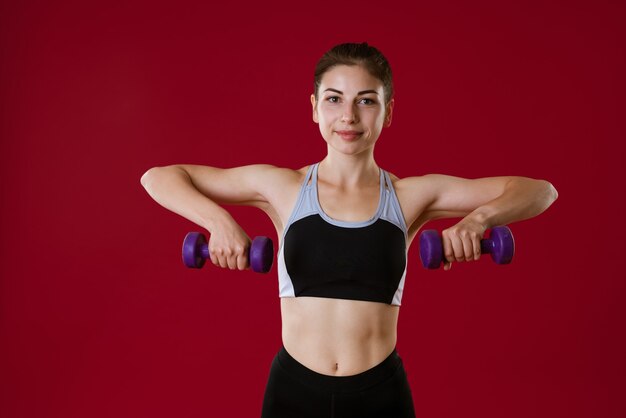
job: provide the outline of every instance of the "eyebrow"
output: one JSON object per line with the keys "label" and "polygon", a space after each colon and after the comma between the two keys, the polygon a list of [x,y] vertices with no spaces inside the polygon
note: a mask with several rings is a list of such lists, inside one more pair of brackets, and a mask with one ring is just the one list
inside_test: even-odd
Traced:
{"label": "eyebrow", "polygon": [[[378,95],[378,92],[375,90],[370,90],[372,89],[368,90],[359,91],[357,95],[359,95],[371,93]],[[329,91],[335,92],[343,95],[343,92],[339,90],[331,88],[328,88],[324,90],[324,92]]]}

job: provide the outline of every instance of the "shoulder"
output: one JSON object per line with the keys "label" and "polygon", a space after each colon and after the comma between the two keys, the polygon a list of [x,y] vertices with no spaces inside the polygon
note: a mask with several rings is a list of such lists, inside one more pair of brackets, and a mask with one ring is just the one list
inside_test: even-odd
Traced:
{"label": "shoulder", "polygon": [[423,193],[425,193],[432,189],[436,189],[437,185],[449,178],[449,176],[438,174],[428,174],[401,178],[390,172],[386,172],[388,173],[395,191],[399,194],[408,193],[412,193],[419,189]]}
{"label": "shoulder", "polygon": [[250,166],[250,181],[254,183],[251,187],[257,190],[263,198],[257,206],[266,212],[273,221],[280,236],[282,234],[282,230],[288,219],[301,187],[304,182],[310,166],[295,169],[263,164]]}
{"label": "shoulder", "polygon": [[227,168],[221,168],[206,166],[182,165],[188,172],[207,173],[212,173],[216,171],[221,175],[228,176],[252,182],[261,183],[269,181],[286,182],[295,181],[301,178],[303,179],[306,174],[308,166],[302,168],[296,169],[281,167],[270,164],[253,164]]}
{"label": "shoulder", "polygon": [[293,184],[299,184],[303,182],[308,170],[308,166],[296,169],[281,167],[269,164],[257,164],[240,167],[241,170],[247,170],[247,176],[253,181],[271,186]]}
{"label": "shoulder", "polygon": [[431,198],[435,198],[440,192],[453,185],[466,184],[472,180],[443,174],[427,174],[402,178],[396,176],[391,173],[389,173],[393,186],[397,193],[413,193],[418,192]]}
{"label": "shoulder", "polygon": [[194,186],[205,195],[219,203],[246,204],[258,206],[281,197],[296,189],[306,174],[306,168],[294,169],[279,167],[269,164],[257,164],[240,166],[228,168],[221,168],[209,166],[183,164],[175,166],[186,172]]}
{"label": "shoulder", "polygon": [[283,167],[267,164],[257,164],[239,168],[247,171],[246,177],[251,186],[265,196],[270,201],[282,201],[286,196],[289,197],[297,192],[304,181],[310,166],[306,166],[296,169]]}
{"label": "shoulder", "polygon": [[391,177],[393,185],[399,197],[403,196],[410,201],[424,203],[425,201],[428,205],[432,205],[437,202],[446,204],[450,203],[455,206],[461,201],[469,201],[471,196],[480,196],[493,198],[502,192],[505,185],[510,179],[510,177],[490,177],[475,179],[471,179],[443,174],[426,174],[419,176],[414,176],[403,178],[399,178],[395,176]]}
{"label": "shoulder", "polygon": [[391,173],[388,173],[399,202],[401,208],[405,217],[406,224],[410,227],[416,223],[420,225],[427,219],[429,215],[428,211],[438,198],[443,182],[445,183],[449,176],[437,174],[428,174],[401,178]]}

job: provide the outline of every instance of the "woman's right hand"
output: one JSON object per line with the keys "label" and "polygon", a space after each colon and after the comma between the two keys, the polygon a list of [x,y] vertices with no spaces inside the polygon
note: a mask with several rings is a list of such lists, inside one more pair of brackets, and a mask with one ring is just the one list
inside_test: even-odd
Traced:
{"label": "woman's right hand", "polygon": [[250,268],[249,259],[249,249],[251,245],[251,240],[241,227],[235,221],[229,214],[218,221],[214,222],[211,226],[209,241],[208,246],[210,259],[214,265],[233,270],[244,270]]}

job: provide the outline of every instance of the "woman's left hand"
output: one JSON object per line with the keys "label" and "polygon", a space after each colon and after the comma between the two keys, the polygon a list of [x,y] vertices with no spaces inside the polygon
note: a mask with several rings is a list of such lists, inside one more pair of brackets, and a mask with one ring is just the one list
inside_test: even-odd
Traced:
{"label": "woman's left hand", "polygon": [[442,231],[442,238],[445,258],[444,263],[444,270],[450,270],[452,261],[474,261],[479,259],[481,254],[481,241],[487,228],[485,225],[470,218],[466,217],[455,225]]}

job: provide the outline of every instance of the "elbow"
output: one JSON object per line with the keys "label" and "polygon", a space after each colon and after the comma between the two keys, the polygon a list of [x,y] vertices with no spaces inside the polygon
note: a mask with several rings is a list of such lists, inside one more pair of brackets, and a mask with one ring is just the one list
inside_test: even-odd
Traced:
{"label": "elbow", "polygon": [[149,192],[153,186],[162,182],[173,176],[178,176],[182,174],[186,174],[184,168],[178,165],[172,165],[170,166],[159,166],[148,169],[141,177],[140,182],[143,187]]}
{"label": "elbow", "polygon": [[147,190],[149,191],[150,187],[156,183],[157,183],[162,179],[164,174],[168,171],[169,167],[154,167],[147,170],[142,176],[140,180],[141,185]]}
{"label": "elbow", "polygon": [[558,197],[558,192],[554,185],[549,182],[545,180],[540,180],[543,190],[543,194],[546,208],[556,201]]}
{"label": "elbow", "polygon": [[550,201],[553,202],[557,200],[558,198],[558,192],[554,185],[549,182],[545,181],[547,189],[548,189],[548,194],[550,197]]}
{"label": "elbow", "polygon": [[159,170],[159,167],[153,167],[146,171],[141,177],[140,182],[144,189],[148,189],[149,186],[152,182],[157,170]]}

